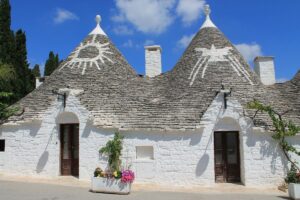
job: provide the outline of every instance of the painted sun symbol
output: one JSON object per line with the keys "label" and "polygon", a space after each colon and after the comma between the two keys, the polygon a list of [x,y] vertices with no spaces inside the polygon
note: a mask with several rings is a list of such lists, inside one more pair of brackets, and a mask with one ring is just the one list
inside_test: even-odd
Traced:
{"label": "painted sun symbol", "polygon": [[81,43],[80,46],[72,53],[74,54],[70,56],[71,59],[62,66],[60,70],[61,70],[65,67],[67,67],[71,69],[75,68],[77,66],[78,68],[82,68],[82,75],[84,75],[87,68],[89,65],[89,67],[96,66],[98,70],[101,70],[99,63],[100,62],[104,64],[105,64],[105,60],[106,60],[112,63],[114,62],[108,57],[107,58],[107,54],[114,54],[110,51],[109,47],[109,43],[99,44],[101,43],[96,42],[96,36],[98,35],[93,35],[93,37],[91,41],[86,43],[87,44]]}

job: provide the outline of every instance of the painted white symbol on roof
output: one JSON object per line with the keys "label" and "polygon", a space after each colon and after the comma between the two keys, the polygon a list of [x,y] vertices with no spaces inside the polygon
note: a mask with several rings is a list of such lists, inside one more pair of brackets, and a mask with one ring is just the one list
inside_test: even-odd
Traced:
{"label": "painted white symbol on roof", "polygon": [[199,58],[197,62],[192,69],[192,70],[189,77],[190,82],[190,86],[192,86],[197,76],[201,69],[201,78],[204,78],[205,76],[206,71],[210,62],[220,62],[224,61],[229,62],[231,66],[238,75],[239,76],[243,75],[248,81],[252,86],[254,84],[253,83],[250,78],[251,77],[247,70],[243,68],[242,64],[240,62],[236,57],[231,54],[232,47],[225,47],[221,49],[216,49],[214,45],[212,45],[210,49],[204,48],[197,48],[194,50],[198,52],[202,52],[202,54],[201,58]]}
{"label": "painted white symbol on roof", "polygon": [[113,53],[109,51],[109,43],[99,44],[101,43],[96,42],[96,39],[97,35],[93,35],[91,41],[86,43],[87,44],[81,43],[80,45],[74,52],[71,56],[71,60],[67,61],[60,69],[61,70],[65,67],[67,67],[71,69],[76,68],[74,67],[82,68],[82,75],[84,75],[86,70],[88,66],[91,67],[96,66],[99,71],[100,69],[99,61],[100,62],[104,64],[105,64],[105,60],[106,60],[112,63],[114,62],[108,57],[107,58],[107,54],[113,54]]}

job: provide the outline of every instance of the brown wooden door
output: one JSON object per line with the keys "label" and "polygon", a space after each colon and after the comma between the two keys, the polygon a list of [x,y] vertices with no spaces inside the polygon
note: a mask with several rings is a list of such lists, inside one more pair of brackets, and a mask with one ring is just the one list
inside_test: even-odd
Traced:
{"label": "brown wooden door", "polygon": [[214,142],[215,164],[215,178],[216,182],[240,182],[240,164],[239,143],[238,132],[215,132],[214,135]]}
{"label": "brown wooden door", "polygon": [[61,174],[63,175],[67,175],[78,176],[79,174],[79,125],[77,124],[62,124],[60,128],[61,132]]}

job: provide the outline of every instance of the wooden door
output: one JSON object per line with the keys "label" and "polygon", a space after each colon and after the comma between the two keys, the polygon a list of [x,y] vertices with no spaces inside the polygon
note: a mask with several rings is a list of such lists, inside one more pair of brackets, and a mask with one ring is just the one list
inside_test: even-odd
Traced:
{"label": "wooden door", "polygon": [[215,178],[216,182],[240,182],[240,166],[239,141],[238,132],[215,132],[214,135],[214,142],[215,164]]}
{"label": "wooden door", "polygon": [[79,174],[79,125],[77,124],[62,124],[61,127],[61,157],[61,174],[65,176],[71,175],[74,176],[78,176]]}

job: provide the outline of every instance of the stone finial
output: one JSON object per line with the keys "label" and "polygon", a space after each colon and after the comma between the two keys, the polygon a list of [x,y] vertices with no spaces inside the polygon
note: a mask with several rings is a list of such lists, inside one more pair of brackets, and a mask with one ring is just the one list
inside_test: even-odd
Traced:
{"label": "stone finial", "polygon": [[209,16],[211,12],[210,6],[207,4],[204,6],[204,11],[206,16]]}
{"label": "stone finial", "polygon": [[104,35],[106,36],[105,32],[104,32],[100,26],[100,24],[102,20],[101,16],[100,15],[96,15],[95,19],[96,23],[96,27],[90,34],[90,35],[97,34]]}
{"label": "stone finial", "polygon": [[95,19],[97,24],[99,24],[99,26],[102,19],[100,15],[96,15],[96,19]]}
{"label": "stone finial", "polygon": [[204,7],[204,12],[206,16],[206,19],[204,23],[200,29],[210,27],[216,28],[216,27],[213,22],[212,22],[210,18],[211,10],[209,5],[207,3]]}

